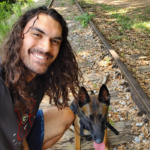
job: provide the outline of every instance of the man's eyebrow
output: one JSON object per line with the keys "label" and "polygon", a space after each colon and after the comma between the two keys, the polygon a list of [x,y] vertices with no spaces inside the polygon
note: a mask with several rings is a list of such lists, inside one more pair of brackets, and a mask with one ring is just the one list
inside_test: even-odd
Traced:
{"label": "man's eyebrow", "polygon": [[[35,30],[41,33],[46,35],[46,33],[40,29],[35,27],[32,27],[31,30]],[[57,39],[62,41],[63,39],[61,36],[59,37],[55,37],[52,39]]]}
{"label": "man's eyebrow", "polygon": [[38,28],[34,27],[32,27],[31,30],[35,30],[38,31],[43,34],[47,34],[45,32]]}
{"label": "man's eyebrow", "polygon": [[63,38],[61,37],[54,37],[53,39],[63,40]]}

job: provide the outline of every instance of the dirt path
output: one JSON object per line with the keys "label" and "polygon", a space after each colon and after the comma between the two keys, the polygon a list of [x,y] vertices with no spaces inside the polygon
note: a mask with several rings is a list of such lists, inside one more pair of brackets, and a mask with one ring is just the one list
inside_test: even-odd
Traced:
{"label": "dirt path", "polygon": [[[109,5],[102,4],[102,2],[107,3],[111,1],[104,1],[92,0],[89,2],[88,0],[84,0],[83,6],[85,11],[90,13],[95,14],[96,17],[92,19],[94,23],[107,40],[112,47],[117,53],[120,57],[123,62],[127,67],[132,74],[148,96],[150,97],[150,37],[150,30],[149,26],[150,14],[149,16],[150,8],[150,1],[142,1],[140,2],[145,4],[141,4],[138,6],[132,7],[128,5],[122,5],[122,8],[120,8],[121,2],[123,3],[122,4],[128,3],[129,1],[112,1],[112,3],[120,2],[120,5],[116,5],[114,8],[114,5],[109,3]],[[132,6],[136,5],[140,1],[131,1]],[[79,0],[80,3],[81,0]]]}
{"label": "dirt path", "polygon": [[[66,20],[69,28],[69,36],[68,38],[70,42],[73,49],[77,54],[76,58],[83,74],[84,80],[84,85],[88,91],[93,90],[98,95],[99,88],[103,80],[108,72],[110,74],[107,85],[111,94],[111,110],[109,110],[109,115],[116,129],[119,130],[120,134],[119,136],[115,136],[109,129],[108,132],[108,139],[110,147],[110,150],[128,150],[126,149],[135,150],[146,150],[150,147],[149,132],[149,127],[148,123],[143,122],[148,119],[146,115],[138,116],[137,114],[139,110],[132,100],[131,93],[127,91],[129,90],[126,85],[126,81],[121,73],[114,63],[110,56],[106,51],[105,47],[97,37],[95,33],[94,33],[89,25],[87,28],[82,28],[80,23],[74,21],[74,17],[81,14],[76,6],[77,5],[72,5],[70,0],[63,1],[59,0],[54,2],[54,8],[61,13]],[[63,136],[53,147],[47,150],[74,150],[75,148],[74,135],[74,131],[67,130]],[[88,142],[82,139],[81,150],[94,150],[93,141]],[[43,100],[40,108],[45,109],[51,107],[48,103],[48,97],[46,96]],[[136,126],[136,123],[142,123],[142,128]],[[70,94],[70,104],[73,98]],[[135,138],[141,141],[140,142],[135,140]],[[96,61],[96,64],[92,63]]]}
{"label": "dirt path", "polygon": [[123,7],[130,7],[128,6],[133,7],[141,7],[150,6],[150,1],[148,0],[100,0],[102,1],[96,0],[92,0],[95,2],[101,4],[113,5]]}

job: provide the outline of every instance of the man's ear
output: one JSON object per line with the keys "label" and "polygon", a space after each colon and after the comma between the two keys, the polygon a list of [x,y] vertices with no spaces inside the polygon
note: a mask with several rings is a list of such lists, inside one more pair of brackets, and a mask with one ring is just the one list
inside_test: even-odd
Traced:
{"label": "man's ear", "polygon": [[21,38],[24,39],[24,33],[22,33]]}
{"label": "man's ear", "polygon": [[106,104],[106,105],[110,105],[110,95],[108,90],[105,84],[103,84],[100,89],[99,93],[98,98],[99,101]]}
{"label": "man's ear", "polygon": [[78,98],[78,102],[80,107],[81,107],[90,102],[90,98],[87,91],[84,87],[81,87],[79,91]]}

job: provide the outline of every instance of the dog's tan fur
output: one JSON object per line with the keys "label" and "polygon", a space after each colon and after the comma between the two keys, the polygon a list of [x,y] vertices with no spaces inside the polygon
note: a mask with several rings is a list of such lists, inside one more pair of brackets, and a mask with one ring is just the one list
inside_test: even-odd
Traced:
{"label": "dog's tan fur", "polygon": [[[80,140],[81,142],[80,131],[80,117],[79,119],[78,115],[76,115],[74,123],[75,131],[75,140],[76,150],[80,150],[81,149]],[[91,106],[93,102],[93,98],[94,99],[96,98],[97,100],[97,96],[93,95],[91,96],[90,97],[91,101],[87,104],[82,107],[81,109],[87,117],[91,114],[92,114],[92,110],[93,111]],[[104,115],[108,112],[108,107],[110,107],[98,101],[99,105],[99,107],[98,112],[99,112]],[[105,143],[105,150],[109,150],[107,139],[107,127],[105,130],[105,134],[103,142]],[[90,132],[86,130],[83,130],[84,135],[90,135]],[[108,116],[107,119],[108,121]]]}

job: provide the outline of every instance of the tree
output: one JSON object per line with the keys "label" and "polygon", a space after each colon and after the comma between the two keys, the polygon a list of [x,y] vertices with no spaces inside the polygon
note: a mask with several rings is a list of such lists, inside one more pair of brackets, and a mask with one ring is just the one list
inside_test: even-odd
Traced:
{"label": "tree", "polygon": [[6,1],[8,3],[14,3],[18,0],[0,0],[0,2],[2,2]]}

